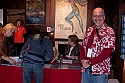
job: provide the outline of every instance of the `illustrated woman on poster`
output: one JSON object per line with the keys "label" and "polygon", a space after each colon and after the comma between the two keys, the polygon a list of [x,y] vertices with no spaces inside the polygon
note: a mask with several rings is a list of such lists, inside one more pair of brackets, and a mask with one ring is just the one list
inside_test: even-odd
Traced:
{"label": "illustrated woman on poster", "polygon": [[[65,22],[66,21],[71,24],[72,28],[72,32],[74,33],[74,25],[72,21],[71,20],[75,15],[77,19],[78,19],[80,28],[81,28],[83,34],[84,32],[83,27],[82,18],[81,18],[79,10],[75,3],[78,3],[83,6],[86,6],[87,2],[86,0],[78,0],[80,1],[76,0],[68,0],[71,2],[72,12],[65,18]],[[75,34],[77,34],[76,32]]]}

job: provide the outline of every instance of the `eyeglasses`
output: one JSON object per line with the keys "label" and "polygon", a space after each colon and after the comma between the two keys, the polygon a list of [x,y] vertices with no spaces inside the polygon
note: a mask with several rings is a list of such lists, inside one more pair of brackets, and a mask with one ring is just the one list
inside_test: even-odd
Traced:
{"label": "eyeglasses", "polygon": [[100,18],[104,17],[104,15],[93,15],[94,18],[98,18],[96,17]]}

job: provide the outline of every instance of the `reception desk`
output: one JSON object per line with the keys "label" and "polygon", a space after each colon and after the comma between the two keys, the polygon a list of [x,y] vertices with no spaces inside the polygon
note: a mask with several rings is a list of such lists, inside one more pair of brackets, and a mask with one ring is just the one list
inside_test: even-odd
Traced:
{"label": "reception desk", "polygon": [[[72,65],[68,65],[64,64],[63,65],[53,64],[49,64],[45,65],[44,71],[43,82],[44,83],[80,83],[81,79],[81,72],[80,67],[75,65],[76,66]],[[0,65],[0,83],[23,83],[23,68],[21,67],[16,66],[12,66]]]}

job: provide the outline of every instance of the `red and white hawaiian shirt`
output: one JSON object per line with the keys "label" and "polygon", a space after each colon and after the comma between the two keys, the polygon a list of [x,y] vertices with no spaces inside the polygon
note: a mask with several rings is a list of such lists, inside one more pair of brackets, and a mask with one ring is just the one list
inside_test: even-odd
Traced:
{"label": "red and white hawaiian shirt", "polygon": [[[100,36],[101,40],[99,38],[97,34],[94,34],[93,42],[91,46],[92,52],[92,57],[90,58],[97,57],[99,55],[104,48],[113,48],[115,51],[115,35],[114,30],[110,27],[108,26],[104,23],[102,27],[98,30],[98,32]],[[101,62],[100,62],[97,64],[92,65],[92,74],[96,74],[100,75],[105,74],[110,74],[110,57],[106,59]],[[88,40],[94,29],[95,28],[97,27],[93,26],[91,27],[89,27],[86,32],[84,36],[84,37],[83,41],[82,46],[83,47],[85,51],[85,55],[87,55],[87,46]],[[84,69],[83,70],[84,72]]]}

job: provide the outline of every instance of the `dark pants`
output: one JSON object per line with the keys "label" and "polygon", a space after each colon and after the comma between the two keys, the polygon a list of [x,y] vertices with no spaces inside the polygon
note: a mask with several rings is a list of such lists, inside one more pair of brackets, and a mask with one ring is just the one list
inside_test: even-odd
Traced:
{"label": "dark pants", "polygon": [[24,44],[25,43],[14,43],[15,52],[15,56],[20,56],[20,53]]}

